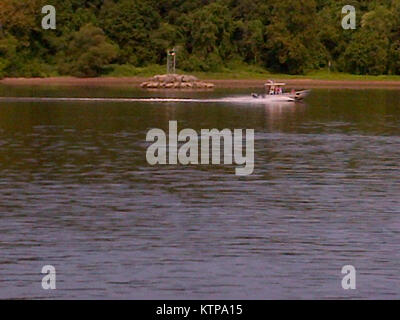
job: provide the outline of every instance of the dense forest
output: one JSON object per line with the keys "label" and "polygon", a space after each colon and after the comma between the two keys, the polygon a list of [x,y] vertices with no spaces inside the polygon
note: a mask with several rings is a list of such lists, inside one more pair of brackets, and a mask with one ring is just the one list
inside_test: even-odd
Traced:
{"label": "dense forest", "polygon": [[[292,74],[302,74],[330,66],[331,70],[356,74],[400,74],[400,0],[236,0],[8,0],[0,0],[0,76],[20,76],[31,77],[55,75],[70,75],[86,77],[104,75],[117,66],[132,66],[137,67],[166,63],[166,49],[176,47],[178,54],[178,68],[189,72],[193,71],[216,72],[229,65],[255,65],[272,72]],[[44,5],[53,5],[57,11],[57,30],[43,30],[41,23],[44,14],[40,11]],[[343,16],[341,8],[345,5],[353,5],[357,11],[357,29],[344,30],[341,25]]]}

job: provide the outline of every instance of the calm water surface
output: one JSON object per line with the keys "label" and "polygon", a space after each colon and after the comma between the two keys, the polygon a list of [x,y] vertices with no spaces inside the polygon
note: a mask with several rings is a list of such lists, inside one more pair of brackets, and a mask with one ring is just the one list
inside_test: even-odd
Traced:
{"label": "calm water surface", "polygon": [[[306,104],[269,106],[245,103],[53,102],[0,102],[0,298],[227,298],[252,299],[292,298],[400,298],[400,92],[387,90],[314,90]],[[146,132],[152,128],[168,129],[168,120],[178,120],[178,129],[225,128],[255,128],[255,171],[250,177],[237,177],[232,165],[188,166],[177,165],[152,167],[146,163]],[[0,88],[0,96],[95,97],[179,97],[204,99],[243,96],[248,90],[215,91],[210,93],[171,93],[137,91],[127,88],[6,87]],[[57,273],[57,290],[44,291],[41,287],[41,267],[49,264],[55,266]],[[341,289],[341,267],[349,263],[357,268],[357,290]]]}

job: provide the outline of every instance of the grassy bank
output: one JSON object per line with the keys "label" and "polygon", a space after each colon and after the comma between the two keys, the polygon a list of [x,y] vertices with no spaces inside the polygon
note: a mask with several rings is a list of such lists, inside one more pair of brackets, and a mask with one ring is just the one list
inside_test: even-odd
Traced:
{"label": "grassy bank", "polygon": [[[264,84],[267,79],[280,80],[284,81],[290,88],[326,88],[349,89],[400,89],[400,76],[390,76],[386,75],[378,76],[364,76],[333,72],[321,70],[311,72],[305,75],[297,75],[277,74],[271,73],[261,67],[237,64],[233,66],[224,68],[219,72],[186,72],[178,69],[176,73],[181,73],[192,74],[201,79],[214,83],[216,88],[263,88]],[[61,76],[57,74],[42,78],[7,78],[0,80],[0,84],[5,85],[26,85],[30,86],[34,85],[45,86],[57,85],[78,86],[129,86],[139,88],[141,83],[156,74],[162,74],[166,73],[166,67],[158,65],[152,65],[145,67],[136,67],[129,65],[112,65],[107,67],[105,74],[101,77],[89,78],[81,78]]]}
{"label": "grassy bank", "polygon": [[[253,79],[258,80],[271,78],[272,79],[306,79],[344,81],[400,81],[400,75],[381,75],[377,76],[367,75],[358,75],[336,72],[331,72],[324,70],[313,71],[303,75],[297,75],[279,74],[271,73],[264,69],[258,66],[243,65],[239,66],[230,66],[222,69],[218,72],[189,72],[177,69],[177,73],[181,73],[192,74],[201,79],[225,80],[236,79]],[[163,74],[167,72],[165,66],[153,65],[145,67],[136,67],[129,65],[113,65],[108,68],[107,73],[102,77],[150,77],[156,74]]]}
{"label": "grassy bank", "polygon": [[[262,80],[269,79],[302,80],[309,79],[316,80],[339,81],[400,81],[400,75],[381,75],[377,76],[367,75],[356,75],[347,73],[335,72],[331,72],[324,70],[312,71],[303,75],[293,75],[272,73],[259,66],[249,65],[237,63],[232,64],[222,68],[217,72],[193,72],[177,69],[176,72],[182,74],[191,74],[196,76],[200,79],[209,80]],[[104,70],[104,74],[99,78],[148,78],[157,74],[166,74],[166,66],[152,64],[145,67],[136,67],[132,65],[109,65]],[[40,78],[63,78],[55,69],[49,66],[47,72],[42,72]]]}

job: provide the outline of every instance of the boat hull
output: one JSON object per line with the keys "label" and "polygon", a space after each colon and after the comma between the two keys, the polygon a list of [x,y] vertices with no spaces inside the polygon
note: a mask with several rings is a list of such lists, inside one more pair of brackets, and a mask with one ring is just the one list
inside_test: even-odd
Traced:
{"label": "boat hull", "polygon": [[309,95],[310,91],[311,90],[304,90],[300,91],[294,93],[296,94],[290,94],[290,98],[291,97],[297,101],[300,101],[304,99]]}

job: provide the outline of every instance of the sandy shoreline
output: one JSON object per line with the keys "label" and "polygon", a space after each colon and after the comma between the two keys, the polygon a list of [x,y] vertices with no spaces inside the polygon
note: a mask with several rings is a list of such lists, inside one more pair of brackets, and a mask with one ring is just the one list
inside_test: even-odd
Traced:
{"label": "sandy shoreline", "polygon": [[[59,77],[53,77],[49,78],[7,78],[0,80],[0,85],[25,86],[50,86],[54,85],[67,86],[127,86],[140,87],[140,83],[147,80],[147,77],[111,77],[89,78]],[[285,82],[289,87],[302,88],[329,88],[348,89],[379,88],[400,89],[400,81],[391,81],[383,80],[379,81],[363,80],[327,80],[305,79],[279,79],[280,82]],[[254,79],[226,79],[220,80],[207,79],[207,81],[215,84],[216,88],[243,88],[262,87],[266,80]]]}

